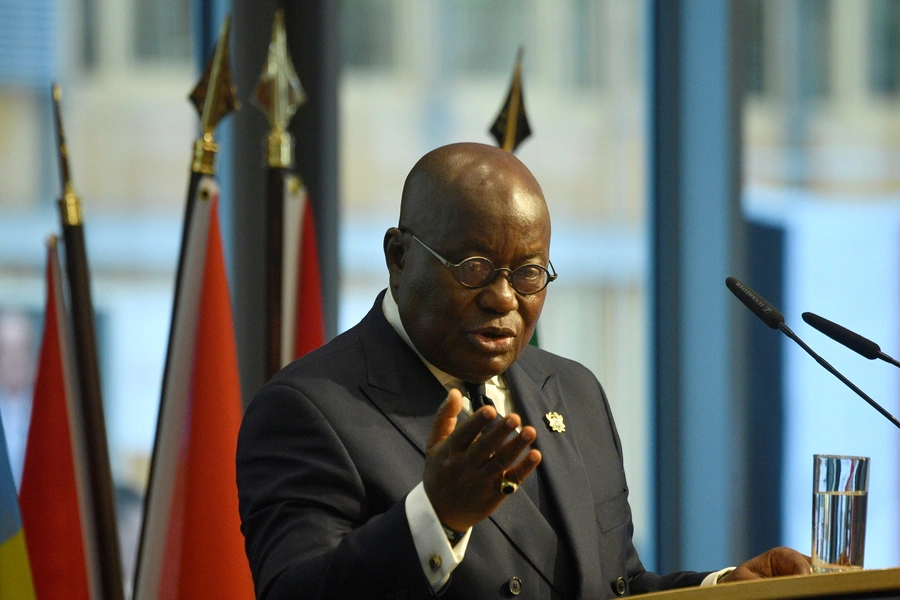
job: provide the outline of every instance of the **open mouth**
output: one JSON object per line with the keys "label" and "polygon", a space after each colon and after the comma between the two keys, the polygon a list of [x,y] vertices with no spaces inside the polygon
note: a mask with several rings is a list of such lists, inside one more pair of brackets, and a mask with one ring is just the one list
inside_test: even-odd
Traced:
{"label": "open mouth", "polygon": [[478,329],[469,334],[476,346],[490,352],[504,352],[508,350],[514,345],[515,335],[511,329],[503,328],[492,328]]}

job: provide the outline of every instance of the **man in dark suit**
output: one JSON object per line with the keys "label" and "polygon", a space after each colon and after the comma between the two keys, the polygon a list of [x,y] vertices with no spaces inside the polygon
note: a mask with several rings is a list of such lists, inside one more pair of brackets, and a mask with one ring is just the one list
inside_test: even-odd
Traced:
{"label": "man in dark suit", "polygon": [[242,528],[259,598],[472,598],[595,599],[730,579],[809,572],[806,558],[788,549],[775,549],[723,575],[687,572],[661,576],[645,571],[632,543],[632,524],[619,439],[604,392],[594,376],[583,366],[528,345],[543,305],[547,285],[556,277],[549,257],[550,219],[540,186],[525,166],[508,152],[480,144],[453,144],[428,153],[412,170],[404,186],[399,226],[388,230],[383,241],[390,285],[359,325],[285,368],[263,387],[246,411],[239,438],[237,468]]}

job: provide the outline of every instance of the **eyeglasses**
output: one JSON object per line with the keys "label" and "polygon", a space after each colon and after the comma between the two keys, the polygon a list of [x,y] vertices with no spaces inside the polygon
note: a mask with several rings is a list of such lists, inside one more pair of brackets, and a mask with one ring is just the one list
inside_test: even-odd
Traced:
{"label": "eyeglasses", "polygon": [[470,257],[457,264],[452,263],[444,258],[414,235],[410,233],[412,237],[443,264],[453,272],[457,280],[464,286],[468,288],[478,288],[486,285],[493,281],[499,271],[507,271],[509,284],[515,292],[523,296],[531,295],[542,291],[547,285],[558,277],[552,264],[548,261],[551,271],[541,265],[535,264],[525,264],[514,269],[506,268],[496,268],[490,260],[484,257]]}

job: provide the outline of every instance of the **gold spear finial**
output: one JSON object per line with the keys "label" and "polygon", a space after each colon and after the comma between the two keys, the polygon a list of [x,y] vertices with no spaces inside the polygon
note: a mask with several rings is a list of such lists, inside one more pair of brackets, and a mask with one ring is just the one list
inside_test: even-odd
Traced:
{"label": "gold spear finial", "polygon": [[292,138],[287,129],[289,122],[299,106],[305,101],[305,94],[288,53],[283,9],[278,9],[275,14],[271,41],[269,46],[267,62],[259,78],[255,92],[255,103],[267,117],[271,128],[267,146],[267,162],[270,167],[281,168],[290,168],[293,162],[293,147]]}
{"label": "gold spear finial", "polygon": [[60,88],[55,82],[52,86],[53,107],[58,146],[59,166],[60,170],[62,195],[59,202],[62,221],[64,225],[82,225],[81,203],[71,184],[68,160],[68,153],[63,128],[61,114],[61,105],[62,93]]}
{"label": "gold spear finial", "polygon": [[525,111],[521,80],[521,65],[523,54],[523,49],[521,46],[518,51],[510,90],[506,100],[498,116],[490,130],[491,134],[496,138],[499,146],[506,151],[513,152],[521,142],[531,134],[530,128]]}
{"label": "gold spear finial", "polygon": [[202,135],[195,143],[192,171],[209,175],[214,174],[214,156],[218,149],[213,134],[218,123],[225,115],[239,107],[230,71],[229,52],[230,14],[224,20],[213,56],[207,64],[203,75],[189,97],[200,114]]}

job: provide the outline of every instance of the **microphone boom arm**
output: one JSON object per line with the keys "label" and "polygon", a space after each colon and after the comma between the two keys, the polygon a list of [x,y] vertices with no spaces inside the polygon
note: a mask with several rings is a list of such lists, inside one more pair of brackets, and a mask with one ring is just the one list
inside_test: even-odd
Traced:
{"label": "microphone boom arm", "polygon": [[900,362],[888,355],[883,352],[879,351],[877,357],[882,360],[897,367],[900,367]]}
{"label": "microphone boom arm", "polygon": [[[854,384],[814,351],[797,336],[786,324],[782,322],[777,326],[785,335],[794,341],[819,363],[823,367],[845,384],[870,405],[897,427],[900,428],[900,422],[885,409]],[[896,363],[888,356],[887,358]]]}

